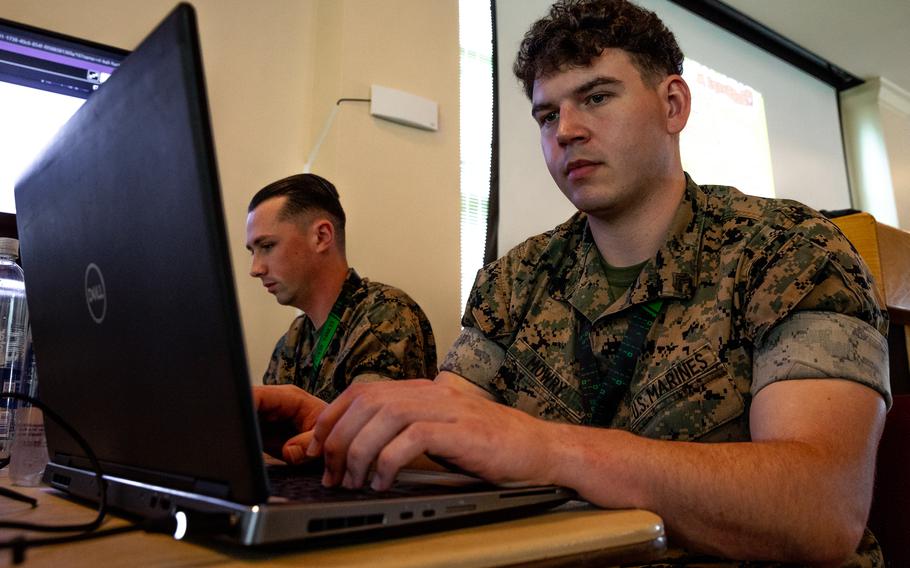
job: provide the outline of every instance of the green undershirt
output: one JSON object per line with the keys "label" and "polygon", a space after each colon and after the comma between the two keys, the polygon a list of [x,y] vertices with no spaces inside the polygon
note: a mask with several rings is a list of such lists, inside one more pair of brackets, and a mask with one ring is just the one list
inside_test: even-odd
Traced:
{"label": "green undershirt", "polygon": [[647,260],[631,266],[623,267],[615,267],[606,262],[601,256],[601,263],[605,274],[609,283],[609,294],[611,302],[615,302],[618,298],[622,297],[625,293],[634,283],[640,274],[647,261]]}

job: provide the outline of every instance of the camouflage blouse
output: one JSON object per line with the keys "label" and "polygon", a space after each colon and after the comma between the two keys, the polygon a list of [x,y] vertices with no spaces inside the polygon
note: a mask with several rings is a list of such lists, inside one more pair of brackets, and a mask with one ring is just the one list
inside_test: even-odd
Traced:
{"label": "camouflage blouse", "polygon": [[419,305],[404,292],[396,288],[360,277],[351,268],[333,310],[341,312],[340,323],[323,357],[317,375],[313,376],[313,352],[320,335],[306,314],[297,317],[286,334],[278,341],[263,379],[263,384],[295,384],[326,401],[334,400],[352,381],[433,377],[436,373],[436,346],[430,323]]}
{"label": "camouflage blouse", "polygon": [[[586,216],[580,212],[552,231],[531,238],[479,271],[462,320],[463,331],[440,367],[475,382],[502,402],[539,417],[572,423],[585,422],[587,409],[579,378],[582,370],[578,354],[578,317],[589,320],[591,350],[602,369],[628,330],[630,307],[663,298],[663,307],[647,335],[629,387],[609,422],[601,424],[656,439],[721,442],[750,441],[748,408],[755,393],[774,381],[829,376],[858,382],[878,391],[890,407],[887,342],[887,317],[866,264],[836,227],[813,210],[796,202],[752,197],[725,186],[699,186],[687,177],[687,188],[666,241],[625,294],[611,302],[602,262],[588,230]],[[863,563],[879,554],[874,542]]]}

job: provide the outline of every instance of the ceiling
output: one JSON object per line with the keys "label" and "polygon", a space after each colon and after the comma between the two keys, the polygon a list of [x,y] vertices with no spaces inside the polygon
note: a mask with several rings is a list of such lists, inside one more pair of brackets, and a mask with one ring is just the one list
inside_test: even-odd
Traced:
{"label": "ceiling", "polygon": [[884,77],[910,94],[910,0],[722,0],[727,4],[821,57],[861,78]]}

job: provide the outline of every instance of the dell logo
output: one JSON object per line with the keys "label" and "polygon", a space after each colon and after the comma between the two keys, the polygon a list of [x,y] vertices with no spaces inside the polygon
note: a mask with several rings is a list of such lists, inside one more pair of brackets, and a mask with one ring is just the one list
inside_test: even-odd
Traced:
{"label": "dell logo", "polygon": [[99,283],[93,286],[87,287],[86,292],[87,300],[90,305],[97,301],[104,301],[105,298],[103,285]]}
{"label": "dell logo", "polygon": [[85,281],[84,286],[87,305],[90,315],[95,322],[100,324],[104,320],[107,305],[106,300],[106,290],[103,276],[99,267],[95,263],[90,263],[87,267],[85,273]]}

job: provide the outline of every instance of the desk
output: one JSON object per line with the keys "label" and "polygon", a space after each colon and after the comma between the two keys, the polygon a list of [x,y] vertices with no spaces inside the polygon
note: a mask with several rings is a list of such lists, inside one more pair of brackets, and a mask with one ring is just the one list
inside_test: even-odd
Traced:
{"label": "desk", "polygon": [[[535,567],[564,565],[577,566],[594,565],[601,566],[630,561],[644,561],[659,556],[666,546],[661,518],[652,513],[638,510],[601,510],[575,501],[542,515],[467,528],[321,549],[259,550],[212,543],[176,541],[167,536],[135,532],[88,541],[27,550],[25,567],[39,566],[96,567],[100,566],[157,567],[246,566],[252,565],[321,567],[362,566],[385,568],[530,565]],[[93,517],[92,509],[63,497],[58,491],[48,487],[24,488],[14,487],[17,491],[39,499],[39,506],[33,509],[27,504],[0,497],[0,519],[52,524],[89,522]],[[121,519],[110,515],[102,526],[111,527],[127,524]],[[0,566],[11,565],[10,551],[0,550]],[[21,531],[0,530],[0,539],[6,540]],[[0,474],[0,486],[11,487],[4,469]]]}

